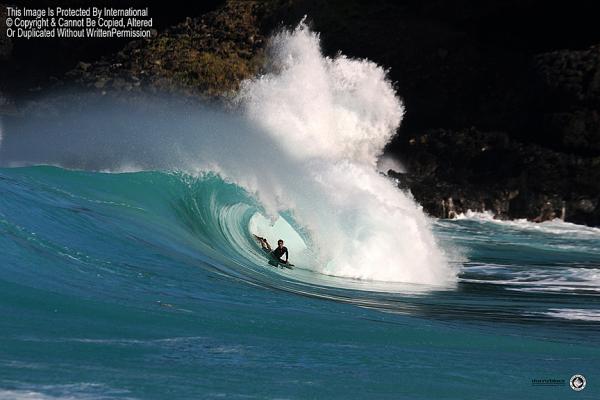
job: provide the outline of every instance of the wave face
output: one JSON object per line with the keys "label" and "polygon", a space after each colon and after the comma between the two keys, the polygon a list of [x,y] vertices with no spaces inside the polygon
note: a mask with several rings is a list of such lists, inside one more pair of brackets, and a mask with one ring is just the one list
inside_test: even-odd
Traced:
{"label": "wave face", "polygon": [[[331,60],[321,54],[318,36],[301,24],[293,31],[282,31],[271,40],[266,74],[243,84],[237,98],[238,110],[232,114],[206,109],[182,108],[162,102],[148,101],[141,105],[123,107],[98,100],[90,100],[85,109],[70,110],[53,120],[48,117],[25,121],[14,121],[0,153],[3,165],[51,164],[71,168],[118,171],[137,170],[177,170],[195,174],[213,173],[247,191],[260,203],[263,216],[274,221],[285,213],[303,235],[303,247],[288,246],[291,252],[302,259],[305,266],[321,274],[368,280],[446,285],[455,282],[456,273],[448,264],[420,207],[391,181],[377,173],[377,158],[402,121],[403,108],[382,68],[367,60],[352,60],[341,55]],[[276,241],[279,237],[269,235],[268,240]]]}

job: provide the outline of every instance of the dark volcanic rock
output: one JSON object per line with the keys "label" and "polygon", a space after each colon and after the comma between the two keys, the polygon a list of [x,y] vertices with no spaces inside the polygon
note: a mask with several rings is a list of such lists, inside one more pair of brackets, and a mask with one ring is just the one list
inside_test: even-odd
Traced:
{"label": "dark volcanic rock", "polygon": [[534,57],[534,81],[537,85],[535,101],[531,108],[539,113],[537,124],[531,127],[536,130],[538,140],[545,140],[547,145],[555,149],[589,155],[600,155],[600,46],[594,46],[585,50],[563,50],[542,54]]}
{"label": "dark volcanic rock", "polygon": [[596,107],[600,106],[600,46],[594,46],[585,50],[562,50],[541,54],[534,57],[534,63],[537,76],[542,87],[539,93],[544,99],[547,107],[554,107],[560,109],[568,109],[574,106],[581,106]]}
{"label": "dark volcanic rock", "polygon": [[[591,224],[598,224],[600,189],[600,157],[584,157],[556,152],[537,145],[521,143],[510,139],[505,133],[483,132],[472,128],[458,131],[442,130],[430,130],[422,134],[404,138],[400,151],[404,156],[405,165],[410,172],[406,175],[391,175],[400,179],[404,187],[408,186],[416,198],[430,214],[441,217],[448,217],[450,208],[458,212],[491,210],[498,218],[525,218],[538,221],[562,217],[569,221],[581,223],[585,221]],[[452,198],[452,208],[447,204]]]}

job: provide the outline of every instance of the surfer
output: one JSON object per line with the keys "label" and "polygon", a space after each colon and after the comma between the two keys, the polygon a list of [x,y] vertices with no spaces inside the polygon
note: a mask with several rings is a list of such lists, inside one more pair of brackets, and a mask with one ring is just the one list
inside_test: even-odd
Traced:
{"label": "surfer", "polygon": [[[288,264],[288,249],[284,245],[284,241],[281,239],[278,240],[278,245],[273,251],[270,245],[266,239],[255,235],[256,238],[259,242],[261,246],[264,251],[269,253],[274,259],[283,264]],[[282,260],[282,258],[285,254],[285,260]]]}

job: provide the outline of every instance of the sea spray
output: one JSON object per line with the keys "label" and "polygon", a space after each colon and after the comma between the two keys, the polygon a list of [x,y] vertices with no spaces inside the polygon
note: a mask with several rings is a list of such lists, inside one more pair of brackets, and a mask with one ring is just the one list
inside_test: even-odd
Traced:
{"label": "sea spray", "polygon": [[341,55],[333,59],[324,57],[321,53],[318,35],[310,31],[303,23],[293,31],[282,31],[272,38],[269,45],[269,63],[270,72],[256,79],[244,82],[238,97],[250,118],[265,128],[288,149],[289,153],[305,159],[315,156],[331,160],[350,159],[362,164],[374,166],[385,145],[391,138],[401,121],[404,110],[382,68],[367,60],[353,60]]}
{"label": "sea spray", "polygon": [[[302,187],[296,179],[278,181],[284,192],[294,198],[294,216],[309,228],[319,259],[320,273],[364,279],[440,284],[451,281],[454,277],[434,239],[427,220],[418,206],[391,182],[376,171],[376,161],[400,124],[404,109],[383,69],[368,60],[354,60],[341,55],[331,59],[322,55],[318,36],[301,23],[294,31],[283,30],[270,39],[268,73],[242,84],[238,99],[249,118],[275,139],[290,158],[301,160],[310,178],[310,184]],[[289,168],[286,164],[273,164],[271,168],[277,170]]]}
{"label": "sea spray", "polygon": [[391,170],[400,173],[405,173],[406,169],[399,160],[392,156],[393,155],[385,154],[378,159],[377,164],[377,170],[382,173],[387,174]]}

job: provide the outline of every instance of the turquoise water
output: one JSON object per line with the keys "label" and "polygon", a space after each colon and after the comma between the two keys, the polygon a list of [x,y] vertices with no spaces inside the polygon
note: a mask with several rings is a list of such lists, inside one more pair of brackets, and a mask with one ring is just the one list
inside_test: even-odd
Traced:
{"label": "turquoise water", "polygon": [[[363,281],[320,275],[312,265],[298,263],[293,271],[271,268],[251,238],[251,221],[265,210],[243,190],[212,175],[199,178],[177,173],[143,172],[116,174],[70,171],[54,167],[0,168],[0,399],[126,399],[282,398],[499,399],[597,399],[600,395],[600,231],[556,221],[537,225],[525,222],[498,223],[480,215],[433,223],[436,238],[460,274],[453,287]],[[578,372],[587,378],[587,387],[581,392],[572,391],[567,380]],[[565,385],[550,387],[532,386],[531,379],[564,379]],[[309,241],[290,215],[282,216]]]}

